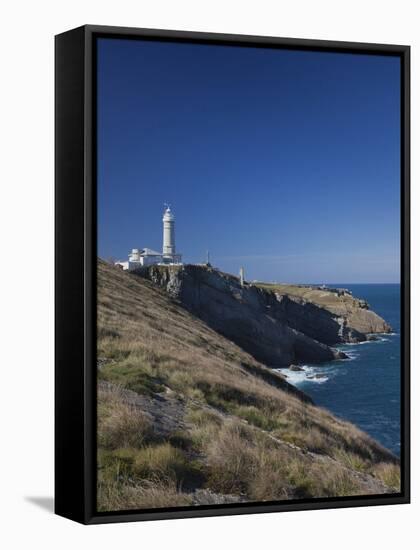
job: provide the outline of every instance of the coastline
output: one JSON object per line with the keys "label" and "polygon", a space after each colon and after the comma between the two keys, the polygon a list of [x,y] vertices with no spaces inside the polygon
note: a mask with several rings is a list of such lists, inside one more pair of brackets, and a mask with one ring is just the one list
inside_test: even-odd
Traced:
{"label": "coastline", "polygon": [[287,369],[280,369],[287,377],[288,382],[308,394],[316,404],[326,408],[341,418],[353,422],[397,455],[400,451],[400,344],[399,301],[400,285],[359,285],[358,291],[369,294],[369,302],[393,327],[392,332],[375,334],[378,340],[369,340],[357,343],[343,343],[336,347],[348,354],[348,359],[339,362],[335,361],[319,365],[308,362],[301,366],[302,371],[291,372]]}

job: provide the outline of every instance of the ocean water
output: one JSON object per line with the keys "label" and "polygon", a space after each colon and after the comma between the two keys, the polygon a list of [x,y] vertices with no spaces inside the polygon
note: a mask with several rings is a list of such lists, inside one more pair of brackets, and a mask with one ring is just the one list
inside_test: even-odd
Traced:
{"label": "ocean water", "polygon": [[[355,424],[396,454],[400,455],[400,284],[381,284],[355,285],[343,283],[331,286],[351,289],[354,296],[368,300],[371,308],[388,322],[393,327],[393,333],[380,335],[378,341],[336,346],[348,354],[351,359],[319,365],[305,365],[303,372],[282,371],[288,376],[288,381],[296,386],[312,397],[316,404],[325,407],[338,416]],[[315,375],[322,375],[318,378],[310,378]]]}

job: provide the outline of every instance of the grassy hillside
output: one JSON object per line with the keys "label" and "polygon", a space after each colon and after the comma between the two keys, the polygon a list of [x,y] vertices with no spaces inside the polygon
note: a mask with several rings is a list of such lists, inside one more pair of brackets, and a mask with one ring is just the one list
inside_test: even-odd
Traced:
{"label": "grassy hillside", "polygon": [[354,426],[313,405],[305,396],[290,386],[283,377],[267,369],[238,347],[212,330],[147,281],[98,261],[98,502],[100,510],[113,510],[313,497],[376,494],[399,491],[399,464],[394,456]]}

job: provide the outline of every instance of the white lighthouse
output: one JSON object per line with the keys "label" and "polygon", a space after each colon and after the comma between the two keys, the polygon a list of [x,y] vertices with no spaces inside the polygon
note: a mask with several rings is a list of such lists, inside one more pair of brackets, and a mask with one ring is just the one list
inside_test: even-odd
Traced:
{"label": "white lighthouse", "polygon": [[169,205],[165,205],[165,208],[162,221],[163,221],[163,256],[172,256],[175,252],[175,218],[171,210]]}
{"label": "white lighthouse", "polygon": [[171,264],[180,265],[182,262],[182,254],[176,254],[175,243],[175,217],[169,206],[165,205],[163,217],[163,249],[161,253],[148,248],[133,248],[126,261],[120,260],[114,263],[125,270],[134,271],[143,267],[154,265]]}
{"label": "white lighthouse", "polygon": [[163,224],[163,248],[162,252],[163,258],[163,262],[166,263],[176,264],[181,263],[181,254],[176,254],[175,241],[175,217],[169,205],[165,205],[165,208],[162,220]]}

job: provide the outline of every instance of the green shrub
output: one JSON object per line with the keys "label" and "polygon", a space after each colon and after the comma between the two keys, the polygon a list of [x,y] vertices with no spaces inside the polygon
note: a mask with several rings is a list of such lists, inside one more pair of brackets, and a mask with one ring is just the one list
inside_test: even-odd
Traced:
{"label": "green shrub", "polygon": [[365,472],[369,469],[369,464],[363,459],[358,455],[354,453],[346,451],[343,449],[337,449],[334,454],[334,457],[344,465],[349,468],[361,472]]}
{"label": "green shrub", "polygon": [[272,431],[278,427],[278,423],[276,418],[269,411],[252,406],[240,406],[234,409],[234,413],[241,418],[245,419],[249,423],[262,429],[268,431]]}
{"label": "green shrub", "polygon": [[113,383],[118,384],[137,393],[141,394],[152,395],[157,392],[161,392],[165,389],[162,383],[162,380],[157,377],[150,365],[142,363],[140,358],[137,359],[130,356],[122,361],[109,364],[104,366],[100,373],[100,378]]}
{"label": "green shrub", "polygon": [[201,467],[197,462],[187,459],[186,455],[179,449],[174,447],[168,443],[144,448],[137,452],[132,466],[132,470],[136,478],[153,480],[160,479],[173,479],[179,487],[193,483],[197,483],[203,476]]}

